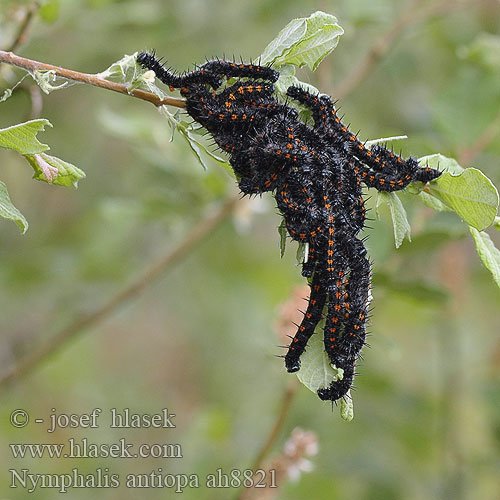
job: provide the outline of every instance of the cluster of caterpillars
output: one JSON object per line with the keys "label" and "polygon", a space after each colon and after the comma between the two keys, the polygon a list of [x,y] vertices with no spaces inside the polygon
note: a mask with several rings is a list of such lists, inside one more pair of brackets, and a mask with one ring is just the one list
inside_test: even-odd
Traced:
{"label": "cluster of caterpillars", "polygon": [[[357,237],[364,225],[365,211],[362,189],[363,185],[382,191],[402,190],[412,181],[428,182],[438,177],[440,172],[430,168],[420,168],[414,158],[404,159],[388,149],[378,146],[367,148],[341,121],[332,100],[326,95],[313,95],[296,85],[287,89],[287,96],[311,110],[313,122],[312,127],[303,122],[295,109],[275,97],[273,84],[280,74],[269,67],[218,60],[210,61],[183,76],[166,70],[154,54],[142,53],[136,58],[143,67],[153,70],[158,78],[172,89],[178,89],[185,98],[188,114],[211,134],[217,145],[228,153],[241,190],[246,196],[269,191],[273,193],[291,239],[307,244],[308,254],[302,267],[302,274],[309,279],[311,290],[307,309],[285,357],[285,366],[290,373],[300,370],[300,358],[321,319],[326,315],[324,330],[324,345],[331,364],[343,371],[343,377],[318,391],[320,399],[334,401],[345,396],[352,385],[356,361],[365,342],[371,271],[363,241]],[[224,87],[224,82],[234,77],[237,81]]]}

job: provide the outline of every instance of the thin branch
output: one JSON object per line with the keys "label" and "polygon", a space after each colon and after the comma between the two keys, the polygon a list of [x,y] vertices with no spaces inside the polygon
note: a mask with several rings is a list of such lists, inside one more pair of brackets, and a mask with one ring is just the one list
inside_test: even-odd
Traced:
{"label": "thin branch", "polygon": [[30,27],[40,7],[39,1],[35,1],[34,3],[25,9],[25,13],[24,18],[22,22],[19,27],[17,34],[11,45],[7,49],[7,53],[16,50],[20,45],[24,44],[27,38],[27,34]]}
{"label": "thin branch", "polygon": [[175,263],[197,247],[199,243],[216,229],[233,211],[238,198],[230,198],[221,207],[216,214],[201,221],[177,247],[155,262],[137,279],[125,288],[120,291],[101,306],[92,312],[81,316],[53,337],[44,345],[30,353],[16,365],[3,373],[0,377],[0,387],[3,387],[27,374],[58,351],[71,340],[88,328],[94,327],[105,319],[126,302],[139,294],[166,271]]}
{"label": "thin branch", "polygon": [[393,45],[395,39],[399,37],[409,25],[423,22],[442,13],[447,13],[452,7],[458,7],[480,2],[485,0],[444,0],[436,4],[432,4],[426,9],[419,11],[419,8],[423,0],[413,0],[395,21],[393,25],[380,37],[374,42],[371,48],[365,56],[351,72],[339,85],[335,93],[336,98],[343,99],[365,80],[368,74],[372,71],[375,66],[389,51]]}
{"label": "thin branch", "polygon": [[0,51],[0,62],[7,63],[21,68],[31,72],[38,70],[54,71],[57,76],[71,80],[84,83],[132,96],[150,102],[156,106],[169,105],[181,108],[185,108],[185,100],[171,97],[166,97],[162,99],[152,93],[138,89],[128,90],[126,85],[106,80],[94,74],[87,74],[36,61],[21,57],[16,55],[11,52]]}
{"label": "thin branch", "polygon": [[299,387],[298,379],[294,376],[294,380],[291,380],[283,396],[280,409],[275,422],[266,440],[263,444],[250,470],[256,471],[258,469],[262,469],[263,461],[271,449],[278,437],[284,425],[287,416]]}

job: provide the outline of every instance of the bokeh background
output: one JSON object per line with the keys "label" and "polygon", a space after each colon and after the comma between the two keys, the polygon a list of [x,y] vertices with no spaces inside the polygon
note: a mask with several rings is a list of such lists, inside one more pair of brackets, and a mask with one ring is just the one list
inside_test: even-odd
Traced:
{"label": "bokeh background", "polygon": [[[253,493],[247,498],[312,499],[416,499],[492,500],[500,498],[500,292],[478,259],[468,231],[454,214],[435,213],[409,195],[402,195],[413,228],[413,238],[396,251],[389,216],[371,222],[369,252],[374,262],[374,308],[369,349],[365,349],[354,394],[355,418],[350,424],[303,386],[295,387],[278,357],[280,305],[294,296],[294,288],[302,283],[292,242],[282,260],[279,255],[278,216],[271,197],[240,202],[207,237],[184,250],[182,258],[119,309],[75,335],[25,376],[0,387],[1,498],[27,499],[26,489],[10,489],[10,468],[61,474],[77,467],[83,473],[106,467],[121,476],[161,469],[166,473],[197,473],[201,478],[221,467],[225,470],[250,468],[276,422],[285,393],[291,395],[285,419],[266,459],[298,472],[304,462],[284,465],[283,446],[296,426],[314,432],[319,452],[309,458],[313,470],[282,481],[279,490]],[[440,152],[481,169],[500,187],[500,141],[498,137],[500,98],[500,3],[496,1],[294,0],[214,1],[50,0],[36,16],[17,54],[84,72],[98,73],[126,54],[153,47],[175,68],[185,69],[209,56],[234,54],[246,60],[257,56],[287,22],[320,9],[337,16],[346,33],[315,74],[301,72],[300,77],[335,97],[340,89],[346,121],[366,139],[405,134],[410,138],[394,145],[406,155],[420,156]],[[170,143],[167,123],[149,103],[81,84],[44,96],[41,114],[55,126],[38,137],[57,155],[85,170],[87,177],[76,191],[32,181],[29,165],[17,154],[0,150],[0,178],[7,184],[12,199],[31,224],[23,237],[14,224],[0,220],[0,366],[7,371],[82,315],[94,311],[183,241],[194,228],[237,192],[232,178],[211,159],[205,172],[179,136]],[[71,437],[107,444],[124,437],[130,442],[181,443],[184,459],[12,459],[8,442],[59,443]],[[100,429],[62,429],[50,436],[34,423],[20,431],[8,424],[11,410],[26,408],[33,418],[47,418],[53,408],[62,413],[87,413],[97,406],[104,410]],[[176,415],[176,429],[108,429],[108,413],[112,407],[153,414],[166,407]],[[67,499],[172,499],[169,489],[122,489],[72,490]],[[9,48],[27,9],[36,2],[0,2],[0,48]],[[24,87],[0,106],[0,128],[29,119],[33,108],[27,79]],[[185,489],[183,498],[238,498],[238,490]],[[11,86],[23,72],[1,65],[0,90]],[[360,82],[346,89],[345,81],[364,60],[367,70]],[[31,498],[52,499],[59,495],[51,489],[38,489]],[[490,232],[498,247],[500,234]]]}

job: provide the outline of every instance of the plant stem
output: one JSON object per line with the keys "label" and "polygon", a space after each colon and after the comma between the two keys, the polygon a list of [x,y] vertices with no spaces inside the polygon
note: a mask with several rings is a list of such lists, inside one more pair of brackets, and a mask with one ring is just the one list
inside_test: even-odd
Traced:
{"label": "plant stem", "polygon": [[264,459],[267,455],[275,442],[279,436],[284,424],[292,403],[299,387],[298,379],[295,377],[290,382],[284,394],[283,395],[280,410],[277,416],[274,424],[267,438],[260,449],[258,454],[251,468],[254,471],[262,468]]}
{"label": "plant stem", "polygon": [[0,62],[8,63],[31,72],[38,70],[54,71],[57,76],[71,80],[84,83],[135,97],[152,103],[156,106],[169,105],[181,108],[185,108],[185,100],[171,97],[166,97],[162,99],[152,93],[138,89],[128,90],[127,86],[122,84],[106,80],[94,74],[83,73],[29,59],[18,56],[13,53],[0,50]]}
{"label": "plant stem", "polygon": [[26,42],[28,32],[31,25],[34,20],[37,13],[40,7],[39,1],[35,1],[32,5],[26,7],[25,10],[24,18],[19,27],[16,37],[7,49],[8,52],[16,50],[18,47]]}

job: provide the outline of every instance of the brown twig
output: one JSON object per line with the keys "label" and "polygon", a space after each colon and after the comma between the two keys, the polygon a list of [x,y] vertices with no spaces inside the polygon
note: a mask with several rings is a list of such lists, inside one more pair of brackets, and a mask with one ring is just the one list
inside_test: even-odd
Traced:
{"label": "brown twig", "polygon": [[40,7],[39,1],[35,1],[32,5],[28,6],[25,10],[24,18],[20,25],[16,36],[11,45],[7,48],[7,52],[11,52],[15,50],[26,41],[28,31]]}
{"label": "brown twig", "polygon": [[138,89],[128,90],[126,85],[106,80],[94,74],[87,74],[36,61],[21,57],[16,55],[11,52],[0,51],[0,62],[7,63],[24,69],[31,72],[39,70],[53,71],[57,76],[71,80],[84,83],[128,95],[150,102],[156,106],[169,105],[181,108],[185,108],[185,100],[171,97],[161,98],[152,93]]}
{"label": "brown twig", "polygon": [[294,377],[294,379],[290,381],[286,390],[283,395],[280,410],[277,416],[274,424],[267,438],[260,449],[251,469],[254,471],[262,468],[263,461],[271,449],[278,437],[282,429],[291,406],[299,387],[298,379]]}
{"label": "brown twig", "polygon": [[0,387],[3,387],[27,374],[59,350],[69,341],[86,329],[95,325],[102,321],[127,301],[136,296],[172,266],[175,262],[184,257],[212,232],[233,212],[237,199],[230,197],[214,215],[201,221],[176,248],[152,264],[139,278],[123,289],[94,311],[79,317],[67,327],[51,338],[48,342],[29,354],[16,365],[3,373],[0,377]]}
{"label": "brown twig", "polygon": [[388,53],[394,42],[403,32],[408,25],[422,22],[441,13],[446,12],[453,7],[463,6],[484,0],[444,0],[439,3],[430,5],[427,9],[419,10],[422,0],[414,0],[403,11],[390,28],[380,37],[375,41],[369,51],[347,77],[339,84],[335,93],[336,98],[343,99],[355,89],[358,85],[362,83],[380,60]]}

